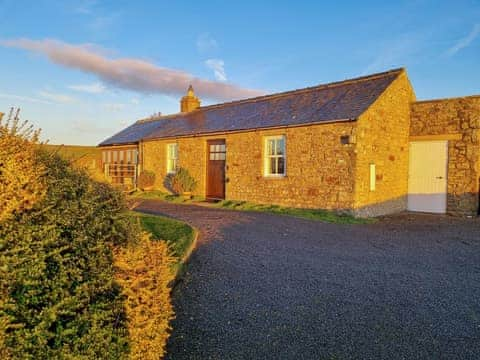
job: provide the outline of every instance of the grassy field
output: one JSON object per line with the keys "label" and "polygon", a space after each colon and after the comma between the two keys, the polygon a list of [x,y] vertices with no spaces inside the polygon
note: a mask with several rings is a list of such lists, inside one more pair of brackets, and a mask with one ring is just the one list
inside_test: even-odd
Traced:
{"label": "grassy field", "polygon": [[144,230],[150,233],[154,239],[161,241],[166,241],[169,245],[173,254],[179,261],[175,264],[175,271],[178,271],[179,267],[181,267],[183,258],[190,249],[196,235],[195,230],[186,223],[166,217],[140,213],[131,211],[131,216],[137,218]]}
{"label": "grassy field", "polygon": [[41,145],[49,151],[56,152],[64,158],[70,161],[77,166],[85,169],[97,180],[103,178],[103,171],[101,161],[101,149],[94,146],[86,146],[64,145]]}
{"label": "grassy field", "polygon": [[50,151],[58,151],[59,154],[68,159],[78,159],[83,158],[96,159],[100,159],[102,155],[102,150],[94,146],[65,145],[41,145]]}

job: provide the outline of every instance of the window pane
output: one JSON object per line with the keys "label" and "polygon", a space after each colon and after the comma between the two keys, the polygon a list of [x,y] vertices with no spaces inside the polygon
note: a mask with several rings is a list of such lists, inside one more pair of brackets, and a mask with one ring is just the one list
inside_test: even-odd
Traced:
{"label": "window pane", "polygon": [[121,163],[124,159],[124,151],[119,151],[119,160]]}
{"label": "window pane", "polygon": [[214,152],[215,150],[215,145],[210,145],[210,152]]}
{"label": "window pane", "polygon": [[283,136],[281,139],[277,139],[276,144],[276,154],[279,155],[283,155],[285,151],[285,142]]}
{"label": "window pane", "polygon": [[219,154],[220,156],[219,160],[225,160],[226,158],[226,156],[224,152]]}
{"label": "window pane", "polygon": [[170,159],[176,159],[178,156],[178,144],[168,144],[168,155]]}
{"label": "window pane", "polygon": [[220,150],[221,152],[225,152],[226,150],[225,144],[221,145],[220,146]]}
{"label": "window pane", "polygon": [[273,139],[269,139],[268,141],[267,139],[267,155],[274,155],[274,153],[275,141]]}
{"label": "window pane", "polygon": [[214,158],[215,154],[214,153],[210,153],[210,160],[214,160]]}
{"label": "window pane", "polygon": [[278,165],[278,170],[277,174],[284,174],[285,172],[285,159],[283,157],[279,157],[278,159],[277,157]]}
{"label": "window pane", "polygon": [[138,152],[137,150],[133,150],[132,153],[133,162],[136,164],[138,163]]}
{"label": "window pane", "polygon": [[127,163],[131,163],[131,156],[132,152],[131,150],[127,150],[126,153],[126,159]]}
{"label": "window pane", "polygon": [[116,163],[117,161],[117,154],[118,156],[117,151],[113,151],[113,162]]}
{"label": "window pane", "polygon": [[276,174],[276,163],[275,158],[269,158],[269,174]]}

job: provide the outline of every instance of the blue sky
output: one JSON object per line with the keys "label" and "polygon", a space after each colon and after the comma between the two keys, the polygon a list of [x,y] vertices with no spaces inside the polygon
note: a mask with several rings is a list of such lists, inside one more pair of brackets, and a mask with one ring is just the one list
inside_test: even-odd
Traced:
{"label": "blue sky", "polygon": [[332,2],[310,1],[181,1],[52,1],[0,0],[0,17],[2,21],[0,36],[0,110],[5,112],[12,106],[21,106],[23,117],[42,129],[43,137],[53,143],[93,145],[136,120],[158,112],[165,114],[178,112],[181,94],[189,83],[193,83],[204,105],[264,93],[278,92],[368,74],[402,66],[406,67],[419,99],[425,99],[480,94],[480,0],[436,1],[342,1]]}

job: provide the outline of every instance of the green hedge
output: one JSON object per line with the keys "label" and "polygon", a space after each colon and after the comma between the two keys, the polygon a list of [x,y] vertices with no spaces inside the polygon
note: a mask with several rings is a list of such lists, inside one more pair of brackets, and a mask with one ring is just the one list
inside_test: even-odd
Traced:
{"label": "green hedge", "polygon": [[127,357],[129,346],[125,311],[120,287],[115,283],[112,253],[112,246],[122,244],[135,237],[131,233],[138,230],[124,212],[123,196],[106,185],[92,181],[85,172],[73,168],[58,156],[40,151],[39,160],[47,170],[45,176],[47,195],[30,210],[18,214],[0,224],[0,354],[2,358],[43,359],[77,358],[94,359],[121,359]]}

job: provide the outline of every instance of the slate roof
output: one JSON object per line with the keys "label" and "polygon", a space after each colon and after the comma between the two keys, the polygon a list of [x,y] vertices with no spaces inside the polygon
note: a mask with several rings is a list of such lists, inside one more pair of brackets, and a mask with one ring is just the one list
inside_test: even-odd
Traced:
{"label": "slate roof", "polygon": [[327,122],[355,120],[374,102],[397,77],[404,69],[396,69],[390,71],[338,82],[292,91],[203,107],[188,113],[181,113],[148,119],[140,120],[99,144],[101,146],[137,143],[141,140],[191,136],[222,132],[269,128]]}

